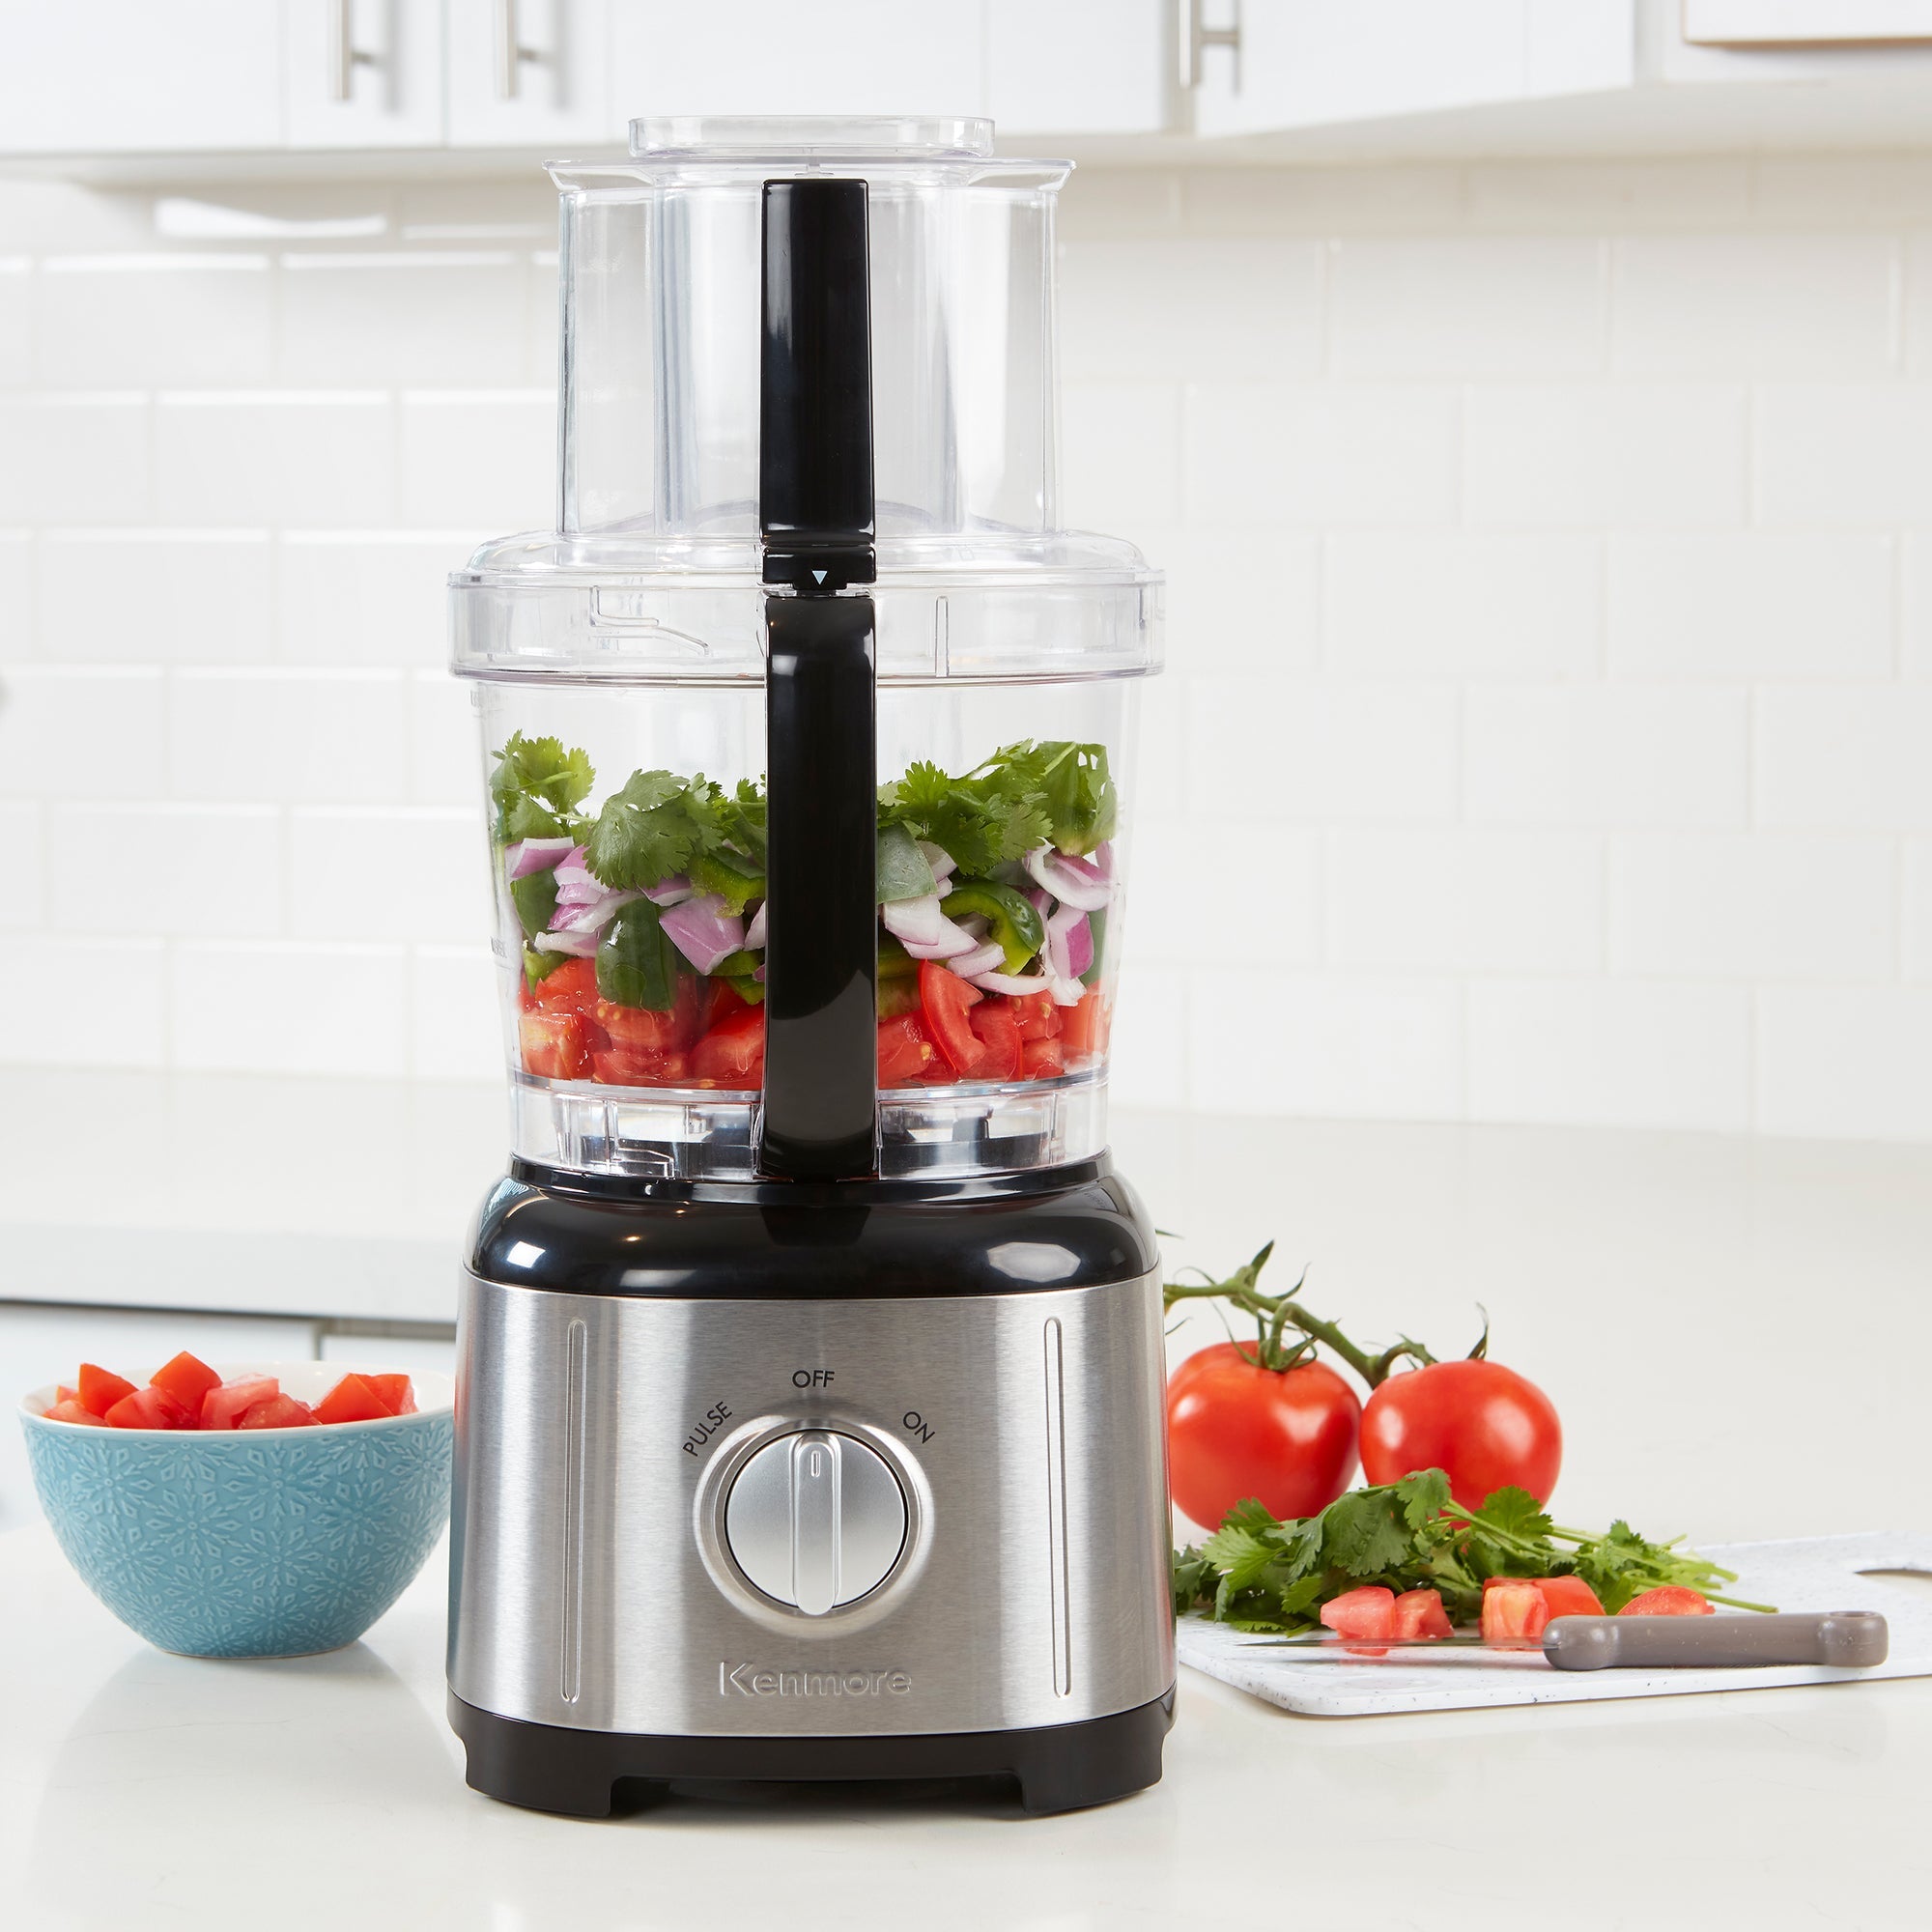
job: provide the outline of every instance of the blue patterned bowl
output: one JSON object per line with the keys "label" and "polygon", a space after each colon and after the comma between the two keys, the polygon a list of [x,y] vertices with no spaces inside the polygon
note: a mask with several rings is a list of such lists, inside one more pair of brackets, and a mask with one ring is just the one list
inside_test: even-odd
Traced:
{"label": "blue patterned bowl", "polygon": [[[329,1652],[355,1640],[389,1607],[417,1573],[448,1520],[453,1425],[451,1378],[430,1372],[413,1378],[420,1413],[346,1424],[241,1432],[112,1430],[46,1420],[52,1387],[26,1397],[21,1413],[37,1493],[64,1553],[92,1591],[123,1622],[161,1650],[205,1658],[279,1657]],[[224,1378],[274,1374],[288,1393],[313,1403],[345,1372],[340,1362],[217,1364]]]}

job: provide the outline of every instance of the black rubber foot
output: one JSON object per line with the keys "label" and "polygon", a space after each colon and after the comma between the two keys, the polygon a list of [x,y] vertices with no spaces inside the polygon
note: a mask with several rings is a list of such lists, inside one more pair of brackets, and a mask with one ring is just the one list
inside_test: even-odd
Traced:
{"label": "black rubber foot", "polygon": [[1025,1810],[1042,1815],[1083,1808],[1122,1798],[1159,1781],[1163,1743],[1174,1719],[1173,1688],[1162,1698],[1131,1710],[1073,1724],[1009,1731],[871,1737],[686,1737],[620,1734],[545,1725],[497,1717],[449,1694],[449,1720],[466,1747],[468,1783],[489,1797],[528,1808],[582,1817],[609,1817],[619,1781],[690,1782],[879,1781],[986,1778],[1016,1779]]}

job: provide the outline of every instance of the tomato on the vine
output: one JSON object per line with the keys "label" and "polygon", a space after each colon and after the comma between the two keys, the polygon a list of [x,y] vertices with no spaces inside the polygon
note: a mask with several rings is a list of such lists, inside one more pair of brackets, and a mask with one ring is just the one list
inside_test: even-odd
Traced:
{"label": "tomato on the vine", "polygon": [[1487,1358],[1437,1362],[1390,1377],[1372,1392],[1360,1420],[1360,1457],[1369,1484],[1387,1485],[1413,1471],[1440,1466],[1447,1474],[1455,1501],[1473,1511],[1495,1490],[1512,1486],[1525,1490],[1544,1505],[1554,1490],[1561,1463],[1562,1434],[1556,1410],[1544,1392],[1516,1372]]}
{"label": "tomato on the vine", "polygon": [[1189,1519],[1207,1527],[1216,1527],[1234,1505],[1252,1496],[1282,1520],[1313,1516],[1332,1502],[1348,1488],[1357,1466],[1356,1438],[1361,1407],[1351,1386],[1323,1363],[1309,1361],[1282,1370],[1261,1367],[1254,1349],[1222,1342],[1188,1356],[1173,1373],[1168,1385],[1167,1411],[1172,1497]]}

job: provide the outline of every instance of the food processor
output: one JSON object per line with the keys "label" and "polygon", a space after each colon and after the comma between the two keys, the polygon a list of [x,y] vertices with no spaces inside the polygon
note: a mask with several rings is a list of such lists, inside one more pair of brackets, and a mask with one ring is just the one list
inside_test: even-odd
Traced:
{"label": "food processor", "polygon": [[1158,665],[1161,582],[1129,544],[1057,527],[1054,218],[1065,164],[996,157],[984,121],[668,120],[636,123],[628,160],[552,167],[562,195],[560,477],[557,530],[491,543],[452,579],[453,658],[479,713],[514,1135],[511,1167],[480,1209],[461,1291],[448,1685],[472,1787],[542,1810],[600,1816],[641,1788],[698,1780],[1009,1777],[1035,1812],[1096,1804],[1155,1782],[1174,1698],[1158,1262],[1151,1227],[1104,1147],[1108,1041],[1122,943],[1138,681]]}

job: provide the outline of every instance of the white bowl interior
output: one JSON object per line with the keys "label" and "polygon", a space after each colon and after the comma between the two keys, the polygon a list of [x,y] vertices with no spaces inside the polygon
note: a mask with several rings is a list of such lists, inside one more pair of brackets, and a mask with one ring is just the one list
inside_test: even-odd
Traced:
{"label": "white bowl interior", "polygon": [[[226,1382],[253,1377],[275,1376],[283,1391],[302,1402],[313,1404],[327,1394],[346,1373],[388,1373],[374,1350],[366,1361],[227,1361],[208,1363]],[[453,1407],[454,1377],[443,1371],[414,1370],[411,1372],[418,1412],[426,1413]],[[42,1417],[54,1403],[59,1383],[54,1381],[27,1393],[19,1406],[31,1416]],[[127,1378],[141,1386],[161,1363],[156,1362]],[[406,1418],[377,1418],[365,1423],[333,1425],[339,1427],[373,1427]]]}

